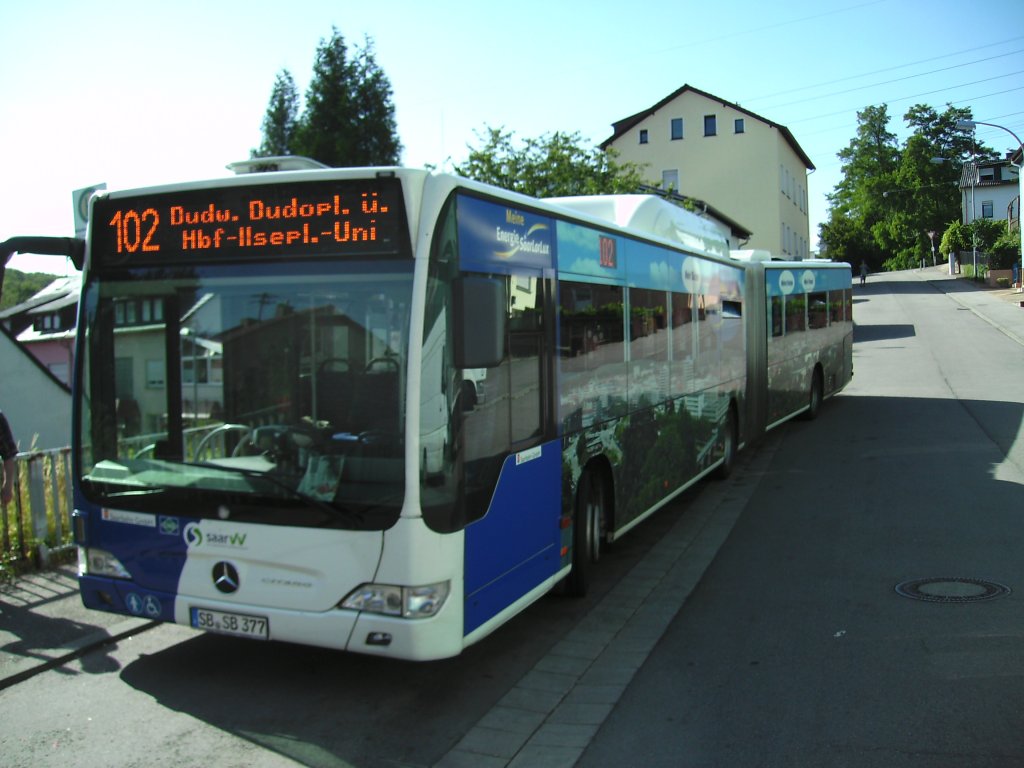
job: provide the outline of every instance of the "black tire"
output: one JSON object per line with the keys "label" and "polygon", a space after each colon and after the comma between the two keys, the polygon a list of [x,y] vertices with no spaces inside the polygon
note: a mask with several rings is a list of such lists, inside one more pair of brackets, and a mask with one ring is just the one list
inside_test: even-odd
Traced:
{"label": "black tire", "polygon": [[571,596],[582,597],[587,593],[590,583],[592,566],[600,559],[602,543],[602,528],[606,518],[607,498],[603,480],[598,472],[589,469],[584,471],[579,483],[573,520],[573,541],[572,570],[566,578],[566,593]]}
{"label": "black tire", "polygon": [[724,480],[731,475],[735,466],[738,449],[738,428],[734,410],[730,407],[724,427],[722,442],[722,462],[715,471],[715,478]]}
{"label": "black tire", "polygon": [[802,414],[804,419],[810,421],[816,419],[820,412],[823,400],[823,380],[820,368],[815,368],[812,377],[812,381],[808,401],[808,407]]}

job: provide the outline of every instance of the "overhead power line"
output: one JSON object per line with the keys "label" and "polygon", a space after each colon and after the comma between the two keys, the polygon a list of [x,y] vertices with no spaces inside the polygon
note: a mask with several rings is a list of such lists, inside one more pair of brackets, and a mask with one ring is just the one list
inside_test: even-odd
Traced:
{"label": "overhead power line", "polygon": [[763,100],[828,86],[910,67],[948,59],[957,56],[982,50],[1016,41],[1024,38],[1024,36],[1018,36],[998,42],[992,43],[934,57],[866,72],[816,84],[786,90],[745,99],[737,103],[745,104]]}
{"label": "overhead power line", "polygon": [[[888,105],[945,92],[998,79],[1024,74],[1024,70],[992,77],[926,92],[892,99],[879,100],[880,102]],[[849,113],[849,108],[838,111],[790,121],[786,125],[797,124]],[[1024,85],[984,96],[975,97],[975,99],[985,98],[989,96],[998,95],[1024,89]],[[962,103],[969,100],[961,100],[955,103]]]}
{"label": "overhead power line", "polygon": [[[1022,49],[990,57],[928,71],[890,80],[873,83],[827,94],[775,105],[771,109],[791,106],[823,98],[848,94],[869,89],[952,70],[1008,56],[1024,53],[1024,49]],[[1010,73],[1011,75],[1020,73]]]}

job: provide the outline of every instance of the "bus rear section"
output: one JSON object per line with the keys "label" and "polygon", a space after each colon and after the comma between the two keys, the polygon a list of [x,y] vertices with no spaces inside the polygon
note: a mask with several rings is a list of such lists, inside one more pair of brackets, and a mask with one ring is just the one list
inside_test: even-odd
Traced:
{"label": "bus rear section", "polygon": [[751,366],[758,376],[756,395],[761,401],[755,408],[762,413],[766,428],[771,428],[797,415],[812,419],[816,417],[823,401],[840,391],[853,378],[852,341],[853,333],[852,276],[849,264],[810,260],[799,262],[768,261],[752,265],[747,277],[755,279],[757,291],[763,296],[764,316],[757,324],[757,338],[751,341],[752,349],[761,348],[756,352],[757,362]]}

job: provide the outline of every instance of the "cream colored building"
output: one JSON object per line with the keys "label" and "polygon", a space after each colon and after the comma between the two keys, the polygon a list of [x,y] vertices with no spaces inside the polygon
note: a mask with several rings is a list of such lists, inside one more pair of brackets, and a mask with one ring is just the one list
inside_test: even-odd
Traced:
{"label": "cream colored building", "polygon": [[753,232],[745,248],[768,250],[786,258],[802,259],[810,256],[807,174],[815,167],[787,128],[706,92],[685,85],[658,103],[613,125],[614,134],[600,145],[602,149],[613,148],[619,153],[619,161],[643,165],[651,183],[705,201]]}

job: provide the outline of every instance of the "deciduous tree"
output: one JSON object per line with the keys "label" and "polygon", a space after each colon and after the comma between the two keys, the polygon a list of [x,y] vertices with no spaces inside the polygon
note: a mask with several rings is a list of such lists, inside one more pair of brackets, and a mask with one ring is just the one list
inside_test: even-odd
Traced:
{"label": "deciduous tree", "polygon": [[641,166],[631,163],[618,163],[614,152],[605,152],[596,147],[588,148],[580,133],[555,132],[517,142],[514,133],[503,128],[486,127],[480,147],[470,147],[469,159],[454,167],[455,172],[468,178],[536,197],[572,196],[579,195],[627,193],[636,192],[644,180]]}
{"label": "deciduous tree", "polygon": [[926,105],[915,105],[902,117],[913,132],[901,146],[888,127],[889,119],[886,105],[869,107],[859,113],[857,135],[838,155],[843,164],[843,178],[829,197],[829,219],[821,226],[820,235],[831,257],[858,263],[864,258],[873,269],[904,269],[919,266],[922,260],[930,261],[932,244],[928,232],[942,233],[949,222],[959,218],[959,183],[962,161],[974,151],[988,153],[987,147],[974,147],[972,135],[957,127],[958,120],[970,117],[970,109],[949,107],[941,113]]}

